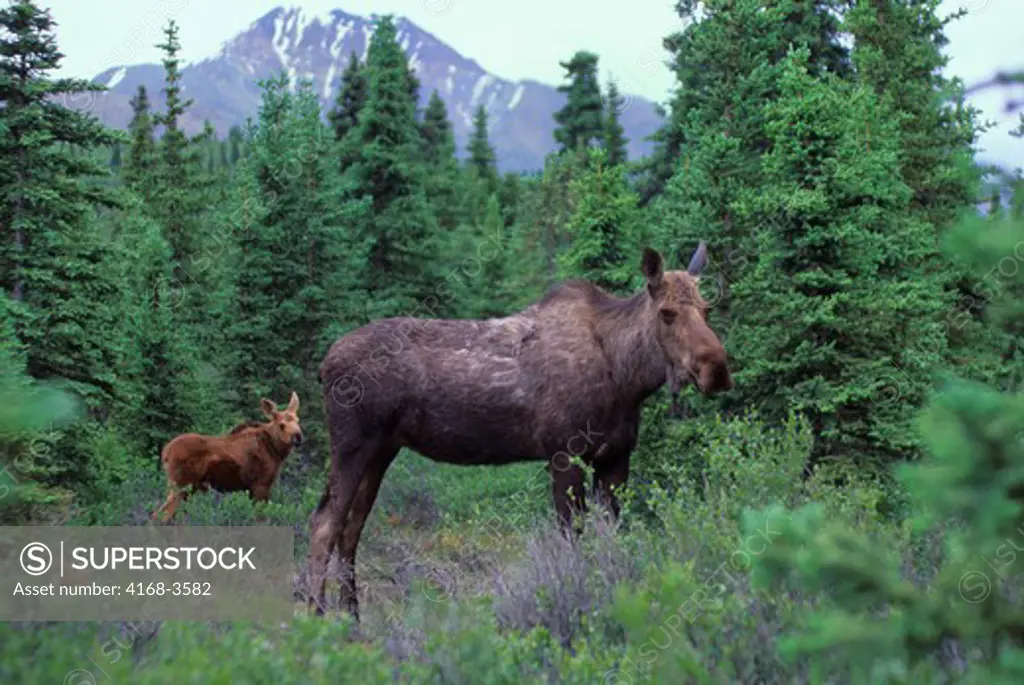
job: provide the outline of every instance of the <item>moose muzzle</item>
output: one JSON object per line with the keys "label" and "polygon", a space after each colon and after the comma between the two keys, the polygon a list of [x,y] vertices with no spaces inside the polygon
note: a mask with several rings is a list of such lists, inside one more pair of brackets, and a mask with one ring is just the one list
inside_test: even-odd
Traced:
{"label": "moose muzzle", "polygon": [[712,353],[705,355],[697,364],[696,384],[703,395],[712,395],[729,390],[734,386],[728,367],[724,348],[720,348]]}

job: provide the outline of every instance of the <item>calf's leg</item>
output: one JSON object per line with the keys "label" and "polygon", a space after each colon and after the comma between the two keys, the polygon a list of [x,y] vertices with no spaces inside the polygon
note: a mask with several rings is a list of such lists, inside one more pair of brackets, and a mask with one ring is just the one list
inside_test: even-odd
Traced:
{"label": "calf's leg", "polygon": [[171,486],[165,503],[153,514],[154,520],[159,516],[161,522],[165,523],[173,517],[179,505],[186,500],[187,500],[191,493],[186,488],[178,488]]}
{"label": "calf's leg", "polygon": [[267,502],[269,499],[270,485],[259,484],[252,487],[250,491],[250,497],[255,502]]}
{"label": "calf's leg", "polygon": [[151,519],[155,520],[159,519],[162,522],[166,522],[170,516],[167,512],[177,497],[177,491],[173,488],[171,488],[163,504],[151,515]]}

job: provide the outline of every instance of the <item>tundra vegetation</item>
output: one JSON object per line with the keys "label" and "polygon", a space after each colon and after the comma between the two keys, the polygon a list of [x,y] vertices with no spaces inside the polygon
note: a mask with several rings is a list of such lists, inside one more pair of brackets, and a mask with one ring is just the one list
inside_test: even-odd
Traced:
{"label": "tundra vegetation", "polygon": [[202,492],[179,505],[174,524],[295,526],[297,569],[310,551],[309,518],[320,502],[330,468],[327,415],[318,408],[320,366],[335,340],[381,318],[487,319],[510,316],[543,299],[555,283],[581,277],[620,298],[646,287],[636,259],[648,245],[664,255],[666,271],[684,270],[696,245],[707,241],[709,260],[699,284],[710,326],[726,349],[733,388],[709,397],[684,383],[671,383],[646,400],[617,522],[592,506],[575,543],[558,534],[544,462],[492,465],[438,464],[405,449],[395,457],[364,526],[359,558],[361,621],[334,611],[275,624],[5,624],[0,627],[0,678],[5,682],[112,682],[283,683],[389,682],[432,683],[1019,683],[1024,677],[1024,619],[1020,580],[1024,562],[1024,408],[1018,338],[1024,330],[1024,177],[986,169],[974,156],[981,115],[965,103],[966,85],[941,74],[948,21],[936,0],[680,0],[684,29],[665,38],[676,82],[649,158],[627,160],[615,107],[628,107],[630,82],[599,83],[597,53],[569,54],[554,152],[537,174],[500,174],[481,107],[468,149],[457,151],[442,99],[420,91],[389,17],[380,18],[365,60],[348,64],[333,111],[323,112],[309,86],[280,77],[264,81],[261,109],[244,129],[188,136],[181,128],[191,104],[180,90],[179,35],[170,23],[161,42],[167,81],[162,97],[139,89],[128,132],[109,131],[80,109],[97,85],[53,75],[60,61],[51,18],[33,2],[12,2],[0,12],[0,524],[145,525],[165,495],[165,475],[153,468],[163,446],[179,434],[221,435],[256,416],[258,398],[302,397],[302,442],[283,463],[268,501],[254,502],[246,492]]}

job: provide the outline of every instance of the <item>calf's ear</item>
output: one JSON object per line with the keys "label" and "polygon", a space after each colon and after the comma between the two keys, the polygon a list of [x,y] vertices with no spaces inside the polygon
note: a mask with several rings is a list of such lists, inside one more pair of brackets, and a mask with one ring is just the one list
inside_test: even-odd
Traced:
{"label": "calf's ear", "polygon": [[275,403],[268,399],[264,398],[260,400],[260,408],[263,414],[268,418],[273,418],[276,407]]}
{"label": "calf's ear", "polygon": [[288,406],[288,411],[293,413],[297,413],[299,408],[299,399],[296,392],[292,391],[290,399]]}

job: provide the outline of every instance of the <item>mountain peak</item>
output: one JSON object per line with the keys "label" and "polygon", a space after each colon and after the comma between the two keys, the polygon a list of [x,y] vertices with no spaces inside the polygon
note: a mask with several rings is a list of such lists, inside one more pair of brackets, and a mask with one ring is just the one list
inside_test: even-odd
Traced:
{"label": "mountain peak", "polygon": [[[240,32],[224,41],[217,53],[183,67],[182,84],[195,104],[181,125],[189,132],[199,131],[208,118],[220,136],[257,113],[260,99],[258,82],[284,71],[294,89],[300,81],[310,81],[326,113],[332,106],[342,74],[352,52],[364,60],[378,19],[383,15],[358,16],[336,8],[315,13],[301,7],[281,5],[260,16]],[[463,149],[471,132],[473,111],[482,103],[488,112],[491,138],[503,170],[533,170],[542,168],[545,156],[555,148],[553,113],[564,105],[564,96],[553,87],[533,80],[511,81],[487,72],[477,61],[466,57],[407,18],[396,16],[397,39],[421,83],[420,106],[424,106],[435,89],[445,102],[458,146]],[[152,64],[114,66],[93,78],[110,89],[97,97],[92,111],[110,126],[125,127],[131,116],[129,100],[139,85],[145,85],[156,107],[162,107],[162,67]],[[651,145],[643,139],[655,131],[661,122],[651,102],[635,97],[620,119],[630,140],[629,153],[634,158],[646,153]]]}

